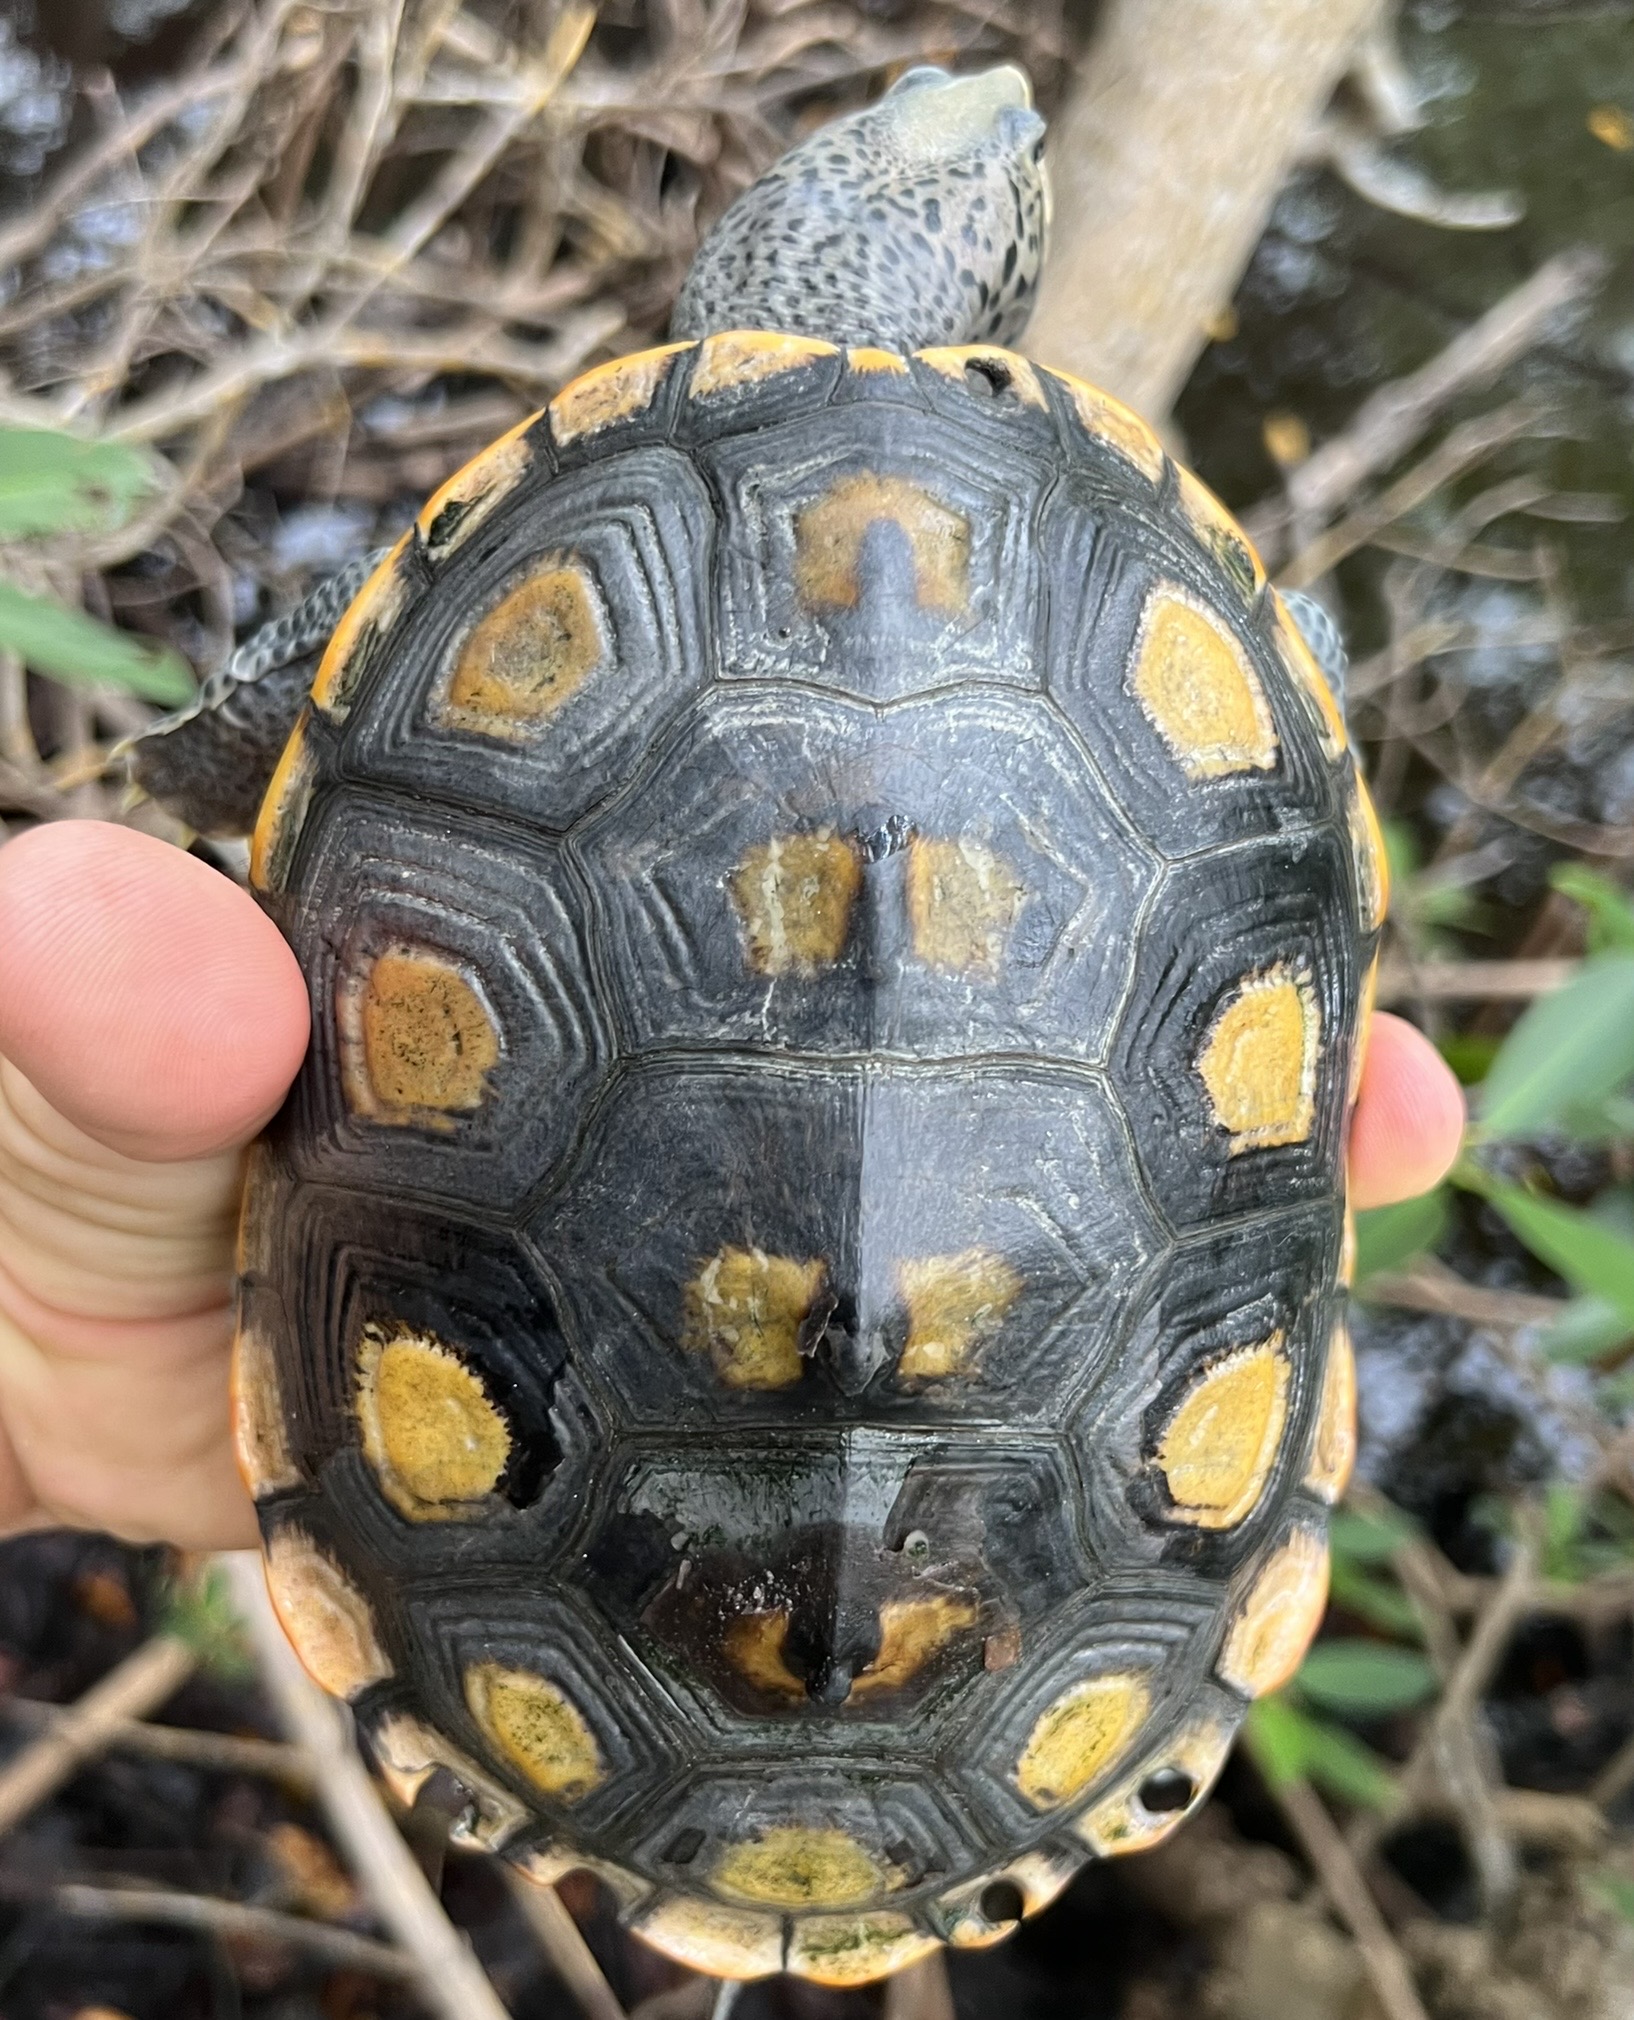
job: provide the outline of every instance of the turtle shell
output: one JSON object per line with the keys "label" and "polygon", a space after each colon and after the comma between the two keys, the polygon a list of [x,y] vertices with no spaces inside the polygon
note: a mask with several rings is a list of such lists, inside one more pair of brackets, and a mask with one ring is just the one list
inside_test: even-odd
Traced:
{"label": "turtle shell", "polygon": [[464,1833],[543,1877],[586,1866],[609,1882],[639,1933],[704,1972],[863,1982],[946,1942],[982,1945],[1049,1900],[1084,1859],[1154,1843],[1203,1796],[1251,1699],[1290,1676],[1325,1600],[1325,1517],[1352,1460],[1354,1372],[1344,1329],[1343,1140],[1385,887],[1377,831],[1330,693],[1239,528],[1137,418],[1088,386],[986,347],[899,355],[735,332],[593,370],[449,482],[365,588],[336,634],[260,816],[252,876],[310,978],[314,1041],[290,1100],[256,1157],[244,1224],[235,1410],[280,1615],[316,1677],[343,1695],[405,1798],[441,1769],[460,1786]]}

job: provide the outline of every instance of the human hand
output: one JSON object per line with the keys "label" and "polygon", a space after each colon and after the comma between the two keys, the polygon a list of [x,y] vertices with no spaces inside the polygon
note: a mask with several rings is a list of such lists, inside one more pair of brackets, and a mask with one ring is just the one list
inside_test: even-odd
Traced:
{"label": "human hand", "polygon": [[[198,861],[149,837],[98,823],[65,822],[31,831],[0,851],[0,1531],[62,1523],[199,1547],[235,1547],[255,1541],[255,1517],[230,1455],[227,1390],[233,1232],[243,1147],[275,1110],[303,1055],[308,1029],[307,990],[287,944],[246,894]],[[1384,1013],[1375,1018],[1351,1138],[1351,1200],[1360,1208],[1388,1203],[1434,1185],[1455,1157],[1464,1116],[1461,1093],[1439,1055],[1410,1025]]]}

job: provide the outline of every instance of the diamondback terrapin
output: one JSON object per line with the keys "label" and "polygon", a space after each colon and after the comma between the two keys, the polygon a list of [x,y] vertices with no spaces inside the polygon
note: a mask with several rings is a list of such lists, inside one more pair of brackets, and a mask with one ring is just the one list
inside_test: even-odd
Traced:
{"label": "diamondback terrapin", "polygon": [[222,825],[271,767],[269,724],[300,706],[254,829],[252,883],[305,965],[315,1016],[309,1060],[255,1161],[245,1210],[235,1412],[279,1613],[315,1676],[343,1696],[405,1799],[443,1769],[462,1793],[464,1833],[543,1878],[590,1867],[649,1941],[706,1972],[865,1982],[945,1942],[987,1944],[1052,1897],[1084,1859],[1151,1845],[1202,1798],[1250,1701],[1291,1674],[1324,1604],[1326,1515],[1352,1460],[1342,1147],[1385,888],[1381,848],[1332,690],[1233,519],[1114,399],[1006,350],[1032,301],[1046,222],[1039,122],[1017,71],[957,80],[924,69],[795,150],[725,216],[683,291],[674,343],[591,370],[443,486],[345,611],[303,707],[240,670],[137,751],[138,775]]}

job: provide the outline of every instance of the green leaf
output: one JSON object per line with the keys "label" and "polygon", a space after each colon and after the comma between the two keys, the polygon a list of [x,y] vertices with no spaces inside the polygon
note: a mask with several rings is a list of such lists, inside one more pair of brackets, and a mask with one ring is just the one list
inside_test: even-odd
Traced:
{"label": "green leaf", "polygon": [[111,530],[126,522],[140,498],[156,487],[156,473],[149,459],[123,444],[89,441],[48,430],[0,427],[0,540],[68,530]]}
{"label": "green leaf", "polygon": [[1421,1639],[1422,1625],[1413,1604],[1399,1587],[1385,1578],[1369,1572],[1335,1554],[1330,1568],[1330,1595],[1334,1604],[1372,1626],[1402,1639]]}
{"label": "green leaf", "polygon": [[224,1570],[213,1563],[194,1577],[173,1579],[167,1587],[162,1608],[162,1625],[192,1650],[202,1668],[224,1681],[242,1680],[253,1674],[255,1666]]}
{"label": "green leaf", "polygon": [[1404,1512],[1389,1506],[1387,1511],[1365,1512],[1347,1505],[1335,1511],[1330,1521],[1330,1546],[1333,1560],[1369,1564],[1386,1563],[1396,1550],[1418,1536],[1418,1525]]}
{"label": "green leaf", "polygon": [[1580,1293],[1601,1298],[1634,1324],[1634,1241],[1594,1217],[1497,1180],[1467,1159],[1456,1170],[1457,1181],[1486,1198],[1527,1246]]}
{"label": "green leaf", "polygon": [[1600,1359],[1634,1338],[1634,1321],[1609,1301],[1595,1296],[1580,1296],[1563,1305],[1560,1317],[1551,1323],[1539,1339],[1539,1348],[1547,1359],[1558,1364],[1587,1364]]}
{"label": "green leaf", "polygon": [[1512,1029],[1485,1078],[1478,1134],[1487,1138],[1530,1134],[1565,1122],[1572,1112],[1605,1098],[1634,1072],[1634,953],[1608,952],[1590,957],[1569,985],[1535,1002]]}
{"label": "green leaf", "polygon": [[186,666],[174,654],[109,627],[81,613],[0,582],[0,645],[16,652],[34,669],[79,684],[116,686],[157,703],[178,706],[191,698],[195,684]]}
{"label": "green leaf", "polygon": [[1427,1660],[1416,1651],[1370,1640],[1341,1638],[1319,1641],[1308,1653],[1295,1681],[1299,1694],[1309,1702],[1344,1715],[1378,1716],[1413,1708],[1435,1694],[1438,1680]]}
{"label": "green leaf", "polygon": [[1451,1034],[1438,1042],[1438,1050],[1464,1086],[1478,1085],[1485,1077],[1503,1043],[1502,1039],[1492,1034]]}
{"label": "green leaf", "polygon": [[1381,1758],[1348,1732],[1300,1711],[1283,1693],[1258,1699],[1249,1709],[1244,1729],[1245,1745],[1267,1783],[1277,1789],[1306,1778],[1341,1799],[1363,1807],[1386,1808],[1397,1793],[1394,1776]]}
{"label": "green leaf", "polygon": [[1359,1212],[1356,1217],[1357,1253],[1357,1285],[1363,1296],[1366,1278],[1396,1268],[1418,1254],[1435,1246],[1447,1229],[1448,1211],[1444,1188],[1388,1206]]}
{"label": "green leaf", "polygon": [[1587,940],[1590,953],[1612,950],[1634,951],[1634,903],[1613,881],[1579,863],[1559,865],[1550,876],[1551,886],[1582,906],[1589,914]]}

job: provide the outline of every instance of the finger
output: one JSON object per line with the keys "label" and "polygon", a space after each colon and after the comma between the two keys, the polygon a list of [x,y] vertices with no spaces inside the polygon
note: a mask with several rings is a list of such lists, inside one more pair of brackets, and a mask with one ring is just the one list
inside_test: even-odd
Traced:
{"label": "finger", "polygon": [[1432,1044],[1410,1024],[1392,1014],[1374,1016],[1350,1138],[1350,1202],[1358,1210],[1390,1204],[1429,1190],[1445,1176],[1458,1154],[1465,1122],[1464,1098],[1456,1078]]}
{"label": "finger", "polygon": [[102,1143],[136,1159],[165,1162],[202,1156],[245,1141],[273,1114],[300,1062],[308,1029],[307,995],[295,959],[275,927],[242,890],[195,858],[149,836],[98,822],[63,822],[32,829],[0,850],[0,1049],[57,1112]]}

